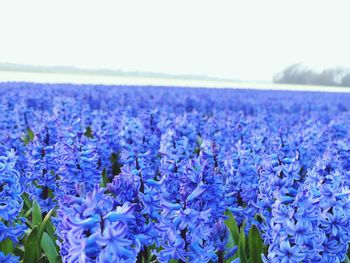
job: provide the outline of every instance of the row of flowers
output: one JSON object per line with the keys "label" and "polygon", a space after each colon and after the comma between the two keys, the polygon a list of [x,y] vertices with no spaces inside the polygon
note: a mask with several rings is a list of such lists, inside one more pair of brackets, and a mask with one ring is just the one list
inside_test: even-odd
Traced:
{"label": "row of flowers", "polygon": [[51,239],[59,257],[52,257],[44,245],[38,253],[34,262],[46,259],[53,262],[168,262],[175,260],[182,262],[342,262],[346,261],[350,238],[350,156],[348,95],[332,94],[219,90],[162,89],[156,88],[56,85],[44,85],[24,83],[3,83],[0,97],[0,237],[0,259],[10,263],[31,258],[26,251],[36,227],[34,212],[40,208],[40,218],[52,214],[49,225],[38,237]]}

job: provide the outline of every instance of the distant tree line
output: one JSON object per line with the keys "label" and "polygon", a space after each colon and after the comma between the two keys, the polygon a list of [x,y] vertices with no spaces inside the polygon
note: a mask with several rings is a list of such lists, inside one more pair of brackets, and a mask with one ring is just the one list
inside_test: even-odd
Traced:
{"label": "distant tree line", "polygon": [[350,69],[341,67],[325,69],[324,71],[317,72],[307,67],[302,64],[294,64],[289,66],[282,71],[276,74],[273,79],[274,83],[295,84],[314,85],[337,86],[350,86]]}

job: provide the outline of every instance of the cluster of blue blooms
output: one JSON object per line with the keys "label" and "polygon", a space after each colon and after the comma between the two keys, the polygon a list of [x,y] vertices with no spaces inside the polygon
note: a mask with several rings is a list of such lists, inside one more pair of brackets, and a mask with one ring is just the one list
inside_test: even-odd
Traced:
{"label": "cluster of blue blooms", "polygon": [[[9,152],[3,153],[0,157],[0,242],[6,242],[6,240],[11,240],[14,244],[18,244],[26,229],[24,222],[19,216],[23,206],[23,201],[21,197],[23,190],[20,183],[20,173],[14,168],[16,163],[15,151],[11,150]],[[0,258],[1,262],[19,262],[19,258],[9,255],[4,255],[0,250]]]}
{"label": "cluster of blue blooms", "polygon": [[239,262],[244,250],[234,238],[228,215],[233,215],[243,236],[256,228],[264,243],[261,260],[266,263],[289,262],[344,262],[348,256],[350,236],[350,95],[338,94],[196,89],[176,88],[55,85],[22,83],[5,83],[0,85],[0,211],[0,249],[8,239],[17,249],[10,252],[0,252],[0,262],[19,262],[23,256],[19,251],[23,250],[30,225],[27,221],[31,201],[37,201],[44,216],[54,209],[52,221],[56,243],[62,262]]}
{"label": "cluster of blue blooms", "polygon": [[15,152],[12,150],[8,152],[7,151],[6,156],[0,156],[0,219],[1,217],[0,226],[0,242],[7,238],[11,239],[14,243],[18,243],[18,241],[23,234],[25,229],[23,223],[19,217],[19,214],[22,209],[23,203],[21,196],[23,190],[20,183],[20,174],[14,168],[16,160]]}
{"label": "cluster of blue blooms", "polygon": [[92,192],[85,193],[84,187],[78,187],[79,196],[66,195],[64,205],[58,209],[58,215],[61,219],[57,228],[57,232],[60,238],[61,255],[64,262],[133,262],[139,250],[139,242],[136,235],[133,235],[132,229],[136,222],[134,214],[134,205],[126,202],[121,206],[117,206],[112,197],[105,193],[105,189],[101,189],[96,186]]}

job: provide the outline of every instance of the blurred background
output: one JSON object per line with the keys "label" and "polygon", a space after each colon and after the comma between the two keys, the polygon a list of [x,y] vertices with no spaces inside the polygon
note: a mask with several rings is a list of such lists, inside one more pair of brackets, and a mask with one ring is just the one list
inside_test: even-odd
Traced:
{"label": "blurred background", "polygon": [[310,85],[326,85],[339,87],[350,86],[350,37],[348,33],[350,1],[335,0],[331,1],[299,0],[281,1],[276,0],[254,1],[212,1],[202,0],[182,1],[153,0],[143,1],[84,1],[80,0],[70,1],[63,0],[57,1],[38,0],[28,1],[11,0],[0,2],[0,81],[69,82],[79,82],[96,83],[205,86],[216,87],[241,87],[270,88],[284,86],[279,83]]}

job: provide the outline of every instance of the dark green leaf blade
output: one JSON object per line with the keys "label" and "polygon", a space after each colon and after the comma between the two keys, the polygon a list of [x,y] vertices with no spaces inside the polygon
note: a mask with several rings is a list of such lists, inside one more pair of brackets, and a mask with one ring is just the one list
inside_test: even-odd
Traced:
{"label": "dark green leaf blade", "polygon": [[229,217],[225,222],[225,223],[229,229],[233,237],[234,242],[237,246],[238,245],[239,239],[239,229],[236,221],[234,217],[230,211],[228,210],[227,209],[226,215],[230,216]]}
{"label": "dark green leaf blade", "polygon": [[55,210],[53,209],[55,208],[52,209],[48,212],[44,218],[44,219],[40,225],[39,229],[39,233],[38,235],[40,241],[41,239],[43,234],[46,228],[46,227],[50,221],[50,219]]}
{"label": "dark green leaf blade", "polygon": [[42,215],[40,206],[36,200],[33,201],[32,214],[32,225],[35,226],[39,226],[42,222]]}
{"label": "dark green leaf blade", "polygon": [[39,257],[41,252],[40,247],[38,236],[38,227],[36,226],[34,226],[27,239],[25,245],[25,249],[24,254],[23,263],[32,263],[36,262]]}
{"label": "dark green leaf blade", "polygon": [[246,238],[244,230],[244,223],[241,227],[239,235],[238,250],[239,255],[240,259],[240,263],[246,263],[248,262],[247,258],[246,249]]}
{"label": "dark green leaf blade", "polygon": [[108,183],[107,172],[106,168],[104,168],[102,172],[101,179],[101,184],[100,182],[101,187],[106,187],[107,183]]}
{"label": "dark green leaf blade", "polygon": [[32,208],[32,203],[29,199],[29,197],[27,193],[24,193],[22,196],[22,198],[24,202],[28,209]]}
{"label": "dark green leaf blade", "polygon": [[46,256],[50,263],[60,263],[61,261],[58,253],[54,242],[49,235],[45,232],[44,232],[42,236],[41,242],[41,246]]}
{"label": "dark green leaf blade", "polygon": [[0,251],[1,251],[6,255],[12,253],[14,250],[14,246],[12,241],[10,240],[12,239],[7,238],[1,242],[0,243]]}
{"label": "dark green leaf blade", "polygon": [[249,254],[249,258],[252,259],[252,262],[261,263],[262,263],[261,255],[263,252],[263,242],[261,237],[259,231],[255,225],[253,225],[250,229],[248,235],[248,242]]}

